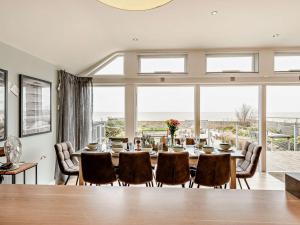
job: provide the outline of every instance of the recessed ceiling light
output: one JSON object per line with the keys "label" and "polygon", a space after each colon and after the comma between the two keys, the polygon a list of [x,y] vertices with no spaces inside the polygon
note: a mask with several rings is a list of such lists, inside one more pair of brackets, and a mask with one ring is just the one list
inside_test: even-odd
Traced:
{"label": "recessed ceiling light", "polygon": [[274,34],[272,36],[273,38],[277,38],[281,35],[278,33]]}
{"label": "recessed ceiling light", "polygon": [[133,40],[131,41],[135,41],[135,42],[139,41],[139,39],[135,37],[131,39]]}
{"label": "recessed ceiling light", "polygon": [[218,11],[216,10],[212,11],[211,10],[211,15],[217,15],[218,13]]}

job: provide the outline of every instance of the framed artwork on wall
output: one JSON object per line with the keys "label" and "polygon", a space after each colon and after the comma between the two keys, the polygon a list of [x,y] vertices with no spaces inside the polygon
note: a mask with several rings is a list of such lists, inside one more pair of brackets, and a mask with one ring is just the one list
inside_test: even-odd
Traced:
{"label": "framed artwork on wall", "polygon": [[19,100],[20,108],[19,118],[20,116],[19,127],[19,136],[22,137],[30,136],[45,133],[52,132],[52,107],[51,82],[20,74],[19,78],[20,88],[20,96]]}
{"label": "framed artwork on wall", "polygon": [[7,91],[8,87],[7,82],[7,71],[2,69],[0,69],[0,141],[2,141],[6,140],[7,134]]}

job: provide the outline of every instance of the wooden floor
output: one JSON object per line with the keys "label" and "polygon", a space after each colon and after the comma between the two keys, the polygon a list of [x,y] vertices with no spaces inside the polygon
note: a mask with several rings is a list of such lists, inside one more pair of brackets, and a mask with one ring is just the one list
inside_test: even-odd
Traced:
{"label": "wooden floor", "polygon": [[[248,179],[248,182],[252,190],[284,190],[284,183],[278,179],[268,173],[256,173],[254,177],[250,179]],[[68,185],[75,185],[76,178],[71,178]],[[247,188],[243,180],[241,180],[242,185],[243,189],[245,189],[246,191]],[[163,187],[181,188],[181,186],[165,186]],[[118,186],[118,183],[114,183],[114,186]],[[241,189],[239,188],[241,187],[237,186],[238,189]],[[188,187],[188,184],[186,184],[186,187]],[[138,185],[139,187],[144,185]]]}

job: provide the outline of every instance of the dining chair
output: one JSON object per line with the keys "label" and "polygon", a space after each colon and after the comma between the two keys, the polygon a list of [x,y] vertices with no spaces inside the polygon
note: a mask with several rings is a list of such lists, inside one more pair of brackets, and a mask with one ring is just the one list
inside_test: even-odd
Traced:
{"label": "dining chair", "polygon": [[99,153],[82,153],[81,156],[82,174],[84,182],[87,182],[91,184],[102,185],[107,184],[111,184],[112,187],[113,185],[113,181],[114,183],[117,179],[116,173],[112,162],[112,158],[111,153],[107,152],[103,152]]}
{"label": "dining chair", "polygon": [[118,174],[120,182],[122,182],[124,187],[125,186],[142,184],[146,184],[147,187],[153,187],[153,174],[151,165],[151,161],[149,152],[120,152],[119,155],[119,169]]}
{"label": "dining chair", "polygon": [[78,157],[72,157],[72,154],[75,152],[73,148],[71,143],[68,141],[66,142],[58,143],[54,145],[55,150],[57,158],[58,163],[61,173],[68,176],[66,181],[65,181],[64,185],[68,185],[67,184],[69,180],[70,176],[77,176],[76,185],[78,184],[79,172],[79,162],[77,158]]}
{"label": "dining chair", "polygon": [[245,182],[248,189],[250,190],[250,187],[247,181],[247,179],[253,177],[256,171],[259,161],[260,154],[262,150],[262,147],[254,143],[246,142],[243,148],[242,154],[245,155],[245,159],[239,159],[237,163],[237,169],[236,176],[238,180],[240,188],[242,189],[242,187],[240,179],[244,179]]}
{"label": "dining chair", "polygon": [[195,141],[194,138],[186,138],[186,145],[195,145]]}
{"label": "dining chair", "polygon": [[230,176],[230,154],[201,154],[199,157],[195,175],[192,179],[190,184],[190,188],[192,188],[194,183],[198,185],[198,189],[200,186],[215,187],[215,188],[220,187],[222,188],[222,185],[226,184],[229,182]]}
{"label": "dining chair", "polygon": [[157,166],[156,171],[156,178],[157,186],[162,188],[163,184],[170,185],[182,185],[182,187],[185,187],[185,183],[189,181],[190,180],[189,165],[189,153],[187,152],[162,152],[158,154]]}

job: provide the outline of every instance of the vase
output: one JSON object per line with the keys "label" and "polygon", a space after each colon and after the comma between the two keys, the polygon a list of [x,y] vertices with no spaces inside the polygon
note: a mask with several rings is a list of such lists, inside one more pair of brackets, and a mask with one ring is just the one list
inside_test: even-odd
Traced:
{"label": "vase", "polygon": [[10,162],[14,164],[18,164],[20,160],[20,158],[22,154],[22,146],[21,142],[19,138],[13,136],[9,136],[5,142],[4,145],[4,150],[7,161],[8,162]]}
{"label": "vase", "polygon": [[175,133],[172,134],[171,132],[171,147],[174,147],[175,143]]}

